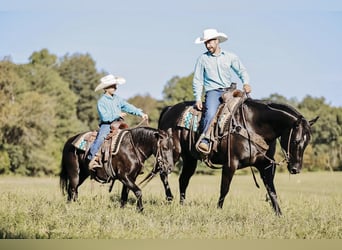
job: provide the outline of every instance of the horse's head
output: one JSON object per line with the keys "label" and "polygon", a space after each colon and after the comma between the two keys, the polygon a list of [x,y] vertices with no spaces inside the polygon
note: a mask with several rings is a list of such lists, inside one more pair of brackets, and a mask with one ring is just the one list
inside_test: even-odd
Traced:
{"label": "horse's head", "polygon": [[287,166],[288,170],[291,174],[295,174],[300,173],[302,166],[303,157],[304,151],[308,144],[311,138],[311,126],[317,121],[319,117],[316,117],[315,119],[308,121],[301,115],[294,123],[287,136],[282,136],[281,140],[281,144],[284,149],[286,149],[286,154]]}
{"label": "horse's head", "polygon": [[174,165],[173,156],[173,141],[171,136],[166,132],[162,130],[158,130],[157,134],[156,132],[155,134],[157,138],[158,142],[157,143],[157,151],[155,156],[156,158],[156,165],[155,170],[161,172],[159,173],[167,174],[171,173],[172,170]]}

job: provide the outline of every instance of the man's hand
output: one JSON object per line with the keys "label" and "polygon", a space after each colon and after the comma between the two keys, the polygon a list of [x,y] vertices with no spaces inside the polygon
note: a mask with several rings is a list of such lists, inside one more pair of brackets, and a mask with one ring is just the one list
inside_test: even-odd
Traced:
{"label": "man's hand", "polygon": [[251,91],[251,86],[250,85],[246,83],[246,84],[243,85],[243,90],[247,93],[245,94],[249,94]]}
{"label": "man's hand", "polygon": [[203,106],[202,105],[202,101],[196,101],[195,106],[198,110],[202,110]]}
{"label": "man's hand", "polygon": [[121,118],[124,118],[127,114],[128,113],[121,112],[120,115]]}
{"label": "man's hand", "polygon": [[143,114],[142,116],[143,120],[148,120],[149,118],[147,114]]}

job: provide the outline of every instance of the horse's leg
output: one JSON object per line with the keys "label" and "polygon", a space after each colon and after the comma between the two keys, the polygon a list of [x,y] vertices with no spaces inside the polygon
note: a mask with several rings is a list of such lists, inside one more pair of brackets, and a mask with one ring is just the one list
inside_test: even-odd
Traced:
{"label": "horse's leg", "polygon": [[112,191],[116,178],[113,178],[109,188],[109,193]]}
{"label": "horse's leg", "polygon": [[78,197],[78,193],[77,189],[79,181],[79,176],[78,174],[71,177],[70,175],[70,179],[68,189],[68,202],[73,201],[75,202],[76,201]]}
{"label": "horse's leg", "polygon": [[129,190],[126,185],[123,184],[121,195],[121,201],[120,199],[121,207],[122,208],[124,208],[126,206],[128,198],[128,194]]}
{"label": "horse's leg", "polygon": [[[168,175],[161,172],[160,177],[164,187],[166,198],[167,201],[172,201],[174,197],[173,196],[168,180]],[[173,155],[174,165],[178,162],[180,157],[181,147],[179,143],[180,131],[176,131],[178,132],[174,132],[173,137],[178,139],[176,143],[174,141],[174,146],[175,148],[173,152]]]}
{"label": "horse's leg", "polygon": [[82,171],[79,170],[79,163],[77,160],[77,155],[72,156],[74,157],[71,164],[72,168],[70,169],[69,170],[69,176],[68,195],[68,201],[77,201],[78,197],[78,187],[80,184],[80,180],[84,181],[84,177],[79,178]]}
{"label": "horse's leg", "polygon": [[[140,188],[135,184],[135,178],[125,177],[127,178],[121,179],[121,180],[124,185],[125,186],[132,191],[135,195],[137,199],[137,209],[140,213],[141,212],[143,211],[142,196],[142,192]],[[126,196],[126,200],[127,202],[127,198]],[[128,194],[128,191],[127,192]]]}
{"label": "horse's leg", "polygon": [[[75,186],[74,185],[73,192],[74,195],[73,200],[76,201],[77,201],[78,197],[78,189],[80,185],[81,187],[81,185],[89,176],[89,171],[85,168],[83,166],[80,168],[80,172],[78,174],[78,181],[73,184],[77,186]],[[77,185],[76,184],[77,182]]]}
{"label": "horse's leg", "polygon": [[222,208],[223,206],[224,200],[229,191],[231,182],[234,175],[236,169],[235,164],[230,164],[230,166],[225,164],[224,166],[223,164],[221,180],[220,195],[219,200],[217,206],[218,208]]}
{"label": "horse's leg", "polygon": [[197,159],[194,158],[188,155],[183,154],[182,158],[183,160],[183,164],[182,171],[179,178],[180,199],[180,204],[182,204],[183,206],[186,196],[186,190],[190,179],[194,173],[196,169],[197,163]]}
{"label": "horse's leg", "polygon": [[276,215],[280,216],[282,213],[278,203],[277,198],[276,190],[274,185],[275,167],[271,166],[273,167],[265,166],[267,167],[259,168],[260,174],[266,189],[272,204],[272,206],[276,214]]}
{"label": "horse's leg", "polygon": [[161,173],[160,176],[160,178],[164,186],[164,188],[167,202],[168,201],[172,201],[173,199],[173,195],[170,188],[168,180],[168,175],[163,173]]}

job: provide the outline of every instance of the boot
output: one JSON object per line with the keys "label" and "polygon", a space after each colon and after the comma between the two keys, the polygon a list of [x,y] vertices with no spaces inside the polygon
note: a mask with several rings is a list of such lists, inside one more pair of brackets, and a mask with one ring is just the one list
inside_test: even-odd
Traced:
{"label": "boot", "polygon": [[199,146],[198,144],[199,149],[203,152],[208,152],[209,150],[209,144],[205,142],[201,141],[203,142],[200,142]]}
{"label": "boot", "polygon": [[85,164],[88,165],[88,169],[91,170],[95,169],[97,167],[101,167],[100,163],[99,165],[99,160],[98,155],[95,155],[91,160],[87,157],[85,161]]}
{"label": "boot", "polygon": [[98,163],[98,159],[99,158],[95,157],[90,161],[88,166],[89,170],[92,170],[96,168],[96,167],[100,167],[102,166]]}
{"label": "boot", "polygon": [[197,149],[202,153],[207,154],[209,152],[210,148],[209,144],[209,140],[205,138],[202,138],[200,142],[197,147],[198,147]]}

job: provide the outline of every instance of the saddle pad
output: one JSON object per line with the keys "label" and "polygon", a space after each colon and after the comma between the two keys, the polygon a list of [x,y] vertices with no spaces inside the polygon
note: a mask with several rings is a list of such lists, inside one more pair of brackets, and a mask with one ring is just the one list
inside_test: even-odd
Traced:
{"label": "saddle pad", "polygon": [[182,115],[177,124],[177,126],[185,128],[194,131],[195,133],[198,129],[202,113],[194,108],[193,106],[190,106],[184,110]]}
{"label": "saddle pad", "polygon": [[95,140],[97,133],[96,131],[91,131],[87,132],[80,134],[76,137],[72,143],[72,145],[76,148],[80,150],[85,151],[89,148],[93,141]]}

